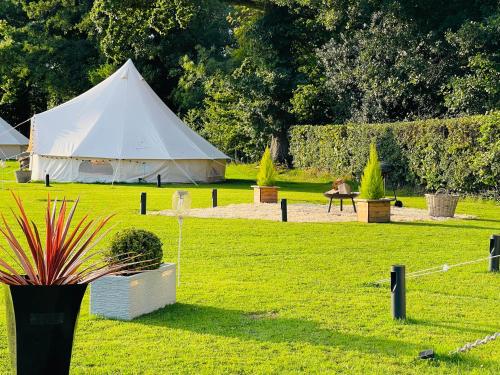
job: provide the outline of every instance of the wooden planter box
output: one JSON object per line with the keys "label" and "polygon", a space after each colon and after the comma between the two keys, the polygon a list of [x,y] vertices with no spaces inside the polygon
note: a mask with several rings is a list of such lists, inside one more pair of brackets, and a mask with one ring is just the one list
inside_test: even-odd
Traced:
{"label": "wooden planter box", "polygon": [[259,186],[253,185],[255,186],[252,186],[254,190],[254,203],[277,203],[278,201],[278,191],[279,187],[273,186]]}
{"label": "wooden planter box", "polygon": [[390,222],[390,212],[391,210],[390,205],[391,199],[382,199],[374,200],[360,199],[356,199],[357,207],[357,216],[359,222],[372,223],[385,223]]}

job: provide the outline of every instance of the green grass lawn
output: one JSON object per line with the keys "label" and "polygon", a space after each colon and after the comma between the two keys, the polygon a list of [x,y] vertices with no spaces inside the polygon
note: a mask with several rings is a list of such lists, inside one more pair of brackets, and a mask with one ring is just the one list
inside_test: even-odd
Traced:
{"label": "green grass lawn", "polygon": [[[405,323],[392,321],[390,314],[390,292],[388,286],[376,287],[371,282],[388,277],[391,264],[405,263],[408,272],[446,263],[451,264],[488,256],[489,235],[500,232],[500,206],[493,202],[468,199],[460,202],[457,211],[478,216],[478,220],[377,224],[347,223],[286,223],[252,220],[186,219],[184,230],[182,284],[177,293],[178,303],[130,322],[112,321],[89,315],[88,292],[83,303],[73,353],[72,374],[263,373],[324,373],[369,374],[500,373],[500,339],[461,356],[449,356],[448,352],[468,342],[500,330],[500,274],[488,274],[487,261],[408,281],[407,308],[409,318]],[[36,220],[41,220],[47,196],[72,199],[81,198],[80,216],[89,211],[93,215],[117,214],[113,231],[132,226],[153,231],[164,241],[164,260],[173,263],[176,259],[177,223],[176,218],[138,215],[140,192],[148,192],[148,210],[170,209],[172,192],[180,186],[170,186],[159,189],[152,185],[114,185],[54,184],[48,189],[42,183],[16,184],[13,180],[14,163],[10,163],[8,168],[0,172],[0,179],[9,179],[0,188],[0,210],[12,221],[9,208],[13,206],[8,189],[19,192]],[[249,188],[256,173],[254,166],[229,166],[227,183],[215,185],[181,186],[191,191],[194,207],[210,207],[212,187],[219,188],[219,205],[252,201],[253,191]],[[328,189],[328,176],[294,171],[279,176],[280,195],[292,202],[305,201],[326,204],[320,193]],[[0,369],[7,374],[9,365],[4,311],[0,308]],[[439,354],[435,361],[416,360],[419,351],[432,348]],[[406,206],[424,208],[423,197],[401,197]]]}

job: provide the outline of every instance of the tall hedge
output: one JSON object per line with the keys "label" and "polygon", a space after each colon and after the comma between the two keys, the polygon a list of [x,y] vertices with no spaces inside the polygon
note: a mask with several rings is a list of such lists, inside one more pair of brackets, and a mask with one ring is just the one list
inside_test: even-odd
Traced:
{"label": "tall hedge", "polygon": [[351,174],[359,178],[367,161],[371,141],[376,142],[380,159],[393,167],[388,178],[392,184],[421,186],[429,190],[445,187],[451,190],[472,193],[489,192],[498,196],[500,184],[500,111],[486,115],[465,117],[452,119],[437,119],[409,122],[381,124],[357,124],[312,126],[306,125],[292,127],[290,148],[295,167],[306,168],[315,168],[328,171],[334,176]]}

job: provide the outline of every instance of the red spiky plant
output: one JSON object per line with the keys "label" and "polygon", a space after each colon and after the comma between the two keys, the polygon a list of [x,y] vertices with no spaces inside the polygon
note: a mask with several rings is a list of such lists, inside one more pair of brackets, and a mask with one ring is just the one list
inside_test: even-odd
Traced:
{"label": "red spiky plant", "polygon": [[89,253],[95,246],[108,232],[101,232],[113,215],[107,217],[101,220],[89,220],[86,214],[73,229],[69,229],[79,201],[77,199],[72,208],[68,211],[67,200],[63,199],[57,211],[57,202],[51,205],[50,195],[48,199],[45,220],[45,242],[41,239],[39,231],[35,223],[27,217],[20,195],[12,194],[19,210],[19,215],[12,211],[27,241],[27,248],[23,247],[14,235],[3,214],[1,215],[4,226],[0,231],[7,241],[8,248],[0,247],[3,251],[15,264],[10,264],[0,257],[0,282],[11,285],[57,285],[80,284],[88,283],[102,276],[120,273],[123,268],[130,264],[111,263],[102,257],[100,252]]}

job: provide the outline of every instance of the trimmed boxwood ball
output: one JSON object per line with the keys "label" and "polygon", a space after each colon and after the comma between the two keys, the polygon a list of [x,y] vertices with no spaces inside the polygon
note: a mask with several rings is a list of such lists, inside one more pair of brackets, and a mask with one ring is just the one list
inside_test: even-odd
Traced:
{"label": "trimmed boxwood ball", "polygon": [[130,228],[118,232],[111,241],[110,255],[114,261],[118,261],[133,258],[130,262],[141,262],[130,266],[126,270],[133,271],[151,270],[159,268],[162,262],[163,255],[162,244],[161,240],[154,233],[140,229]]}

